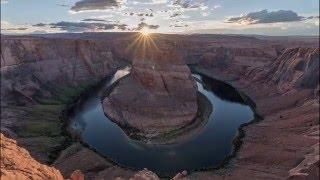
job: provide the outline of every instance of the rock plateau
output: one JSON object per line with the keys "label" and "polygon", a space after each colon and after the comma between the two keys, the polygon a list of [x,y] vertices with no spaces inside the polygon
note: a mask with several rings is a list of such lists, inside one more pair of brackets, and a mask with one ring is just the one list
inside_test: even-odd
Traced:
{"label": "rock plateau", "polygon": [[194,121],[197,114],[198,107],[197,102],[197,87],[189,69],[186,65],[181,56],[171,51],[146,50],[148,51],[135,56],[132,65],[131,73],[126,77],[118,82],[112,91],[103,101],[104,111],[111,119],[122,127],[129,128],[136,130],[144,137],[154,137],[175,130],[181,129]]}

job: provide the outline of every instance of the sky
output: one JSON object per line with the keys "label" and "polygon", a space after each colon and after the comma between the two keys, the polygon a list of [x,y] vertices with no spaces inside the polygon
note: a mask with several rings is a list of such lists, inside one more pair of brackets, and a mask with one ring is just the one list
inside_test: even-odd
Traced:
{"label": "sky", "polygon": [[1,0],[1,33],[8,34],[15,34],[73,32],[145,31],[159,33],[204,33],[227,34],[252,34],[281,36],[288,35],[319,35],[319,0]]}

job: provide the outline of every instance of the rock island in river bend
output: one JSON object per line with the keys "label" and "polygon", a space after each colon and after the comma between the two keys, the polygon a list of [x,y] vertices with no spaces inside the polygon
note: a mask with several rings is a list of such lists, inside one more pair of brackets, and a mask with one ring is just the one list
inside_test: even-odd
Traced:
{"label": "rock island in river bend", "polygon": [[130,128],[134,133],[128,135],[137,135],[148,138],[152,138],[176,130],[180,129],[190,124],[194,121],[198,111],[197,96],[197,89],[196,82],[192,76],[190,70],[182,59],[182,57],[171,51],[166,51],[154,50],[153,52],[149,51],[135,56],[133,60],[131,72],[128,76],[120,80],[111,92],[106,97],[103,101],[103,107],[106,114],[110,118],[127,132]]}

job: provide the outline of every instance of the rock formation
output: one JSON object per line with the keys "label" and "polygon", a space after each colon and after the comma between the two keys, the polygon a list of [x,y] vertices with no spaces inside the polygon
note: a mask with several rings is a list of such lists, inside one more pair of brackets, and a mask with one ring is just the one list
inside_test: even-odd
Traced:
{"label": "rock formation", "polygon": [[272,80],[278,84],[278,88],[283,92],[291,90],[295,88],[302,89],[316,89],[319,84],[319,68],[319,48],[294,48],[290,49],[286,49],[276,60],[273,65],[274,68],[269,72],[272,74]]}
{"label": "rock formation", "polygon": [[64,179],[58,170],[52,167],[49,167],[38,162],[31,157],[28,151],[18,146],[15,141],[6,137],[1,133],[1,180],[24,179],[49,179],[62,180]]}
{"label": "rock formation", "polygon": [[[242,147],[232,162],[232,166],[228,166],[220,172],[205,171],[188,174],[186,179],[245,179],[249,177],[253,179],[283,179],[287,178],[314,179],[319,179],[319,117],[319,85],[316,81],[319,76],[319,39],[315,37],[306,42],[286,39],[279,41],[277,37],[267,37],[260,39],[249,37],[214,35],[162,35],[163,42],[156,45],[167,48],[174,49],[189,63],[198,65],[199,70],[229,83],[251,97],[255,101],[257,110],[265,119],[243,129],[246,135],[243,139]],[[38,150],[43,149],[57,137],[62,137],[61,132],[57,131],[50,137],[45,137],[51,128],[39,126],[46,135],[32,133],[29,138],[19,132],[20,128],[26,133],[30,133],[30,129],[20,126],[31,121],[33,125],[35,120],[41,120],[41,125],[60,121],[56,117],[48,119],[48,114],[59,114],[60,111],[50,111],[47,115],[31,113],[25,109],[35,109],[34,104],[43,106],[43,99],[52,101],[57,99],[56,95],[65,92],[65,87],[72,89],[81,85],[98,81],[121,66],[131,59],[125,52],[126,46],[130,40],[126,34],[108,34],[104,33],[96,34],[84,33],[86,34],[62,34],[42,37],[20,36],[1,36],[1,131],[15,140],[27,142],[16,145],[15,141],[1,136],[1,179],[10,174],[14,175],[18,174],[37,177],[55,176],[60,177],[58,172],[49,166],[44,166],[39,163],[40,158],[31,159],[25,148],[32,154],[39,155]],[[96,153],[82,147],[75,150],[63,150],[60,157],[56,163],[56,168],[60,168],[66,179],[77,169],[83,170],[84,175],[93,179],[102,179],[106,177],[113,179],[119,178],[128,179],[136,173],[117,166],[112,166],[106,161],[96,161]],[[82,159],[90,154],[85,165],[80,164]],[[4,168],[8,162],[10,168]],[[40,168],[29,168],[33,166]]]}
{"label": "rock formation", "polygon": [[185,64],[181,57],[171,51],[148,51],[134,57],[132,68],[130,75],[119,81],[115,88],[112,91],[103,101],[104,112],[116,123],[123,127],[135,129],[145,137],[154,137],[164,133],[179,129],[191,123],[196,117],[198,108],[197,101],[197,87],[189,69]]}
{"label": "rock formation", "polygon": [[58,101],[63,101],[59,94],[65,93],[62,91],[72,87],[89,86],[89,82],[96,83],[108,74],[112,73],[116,69],[123,65],[125,61],[121,61],[121,57],[112,51],[111,43],[106,43],[102,41],[76,40],[62,40],[42,38],[26,37],[24,38],[1,38],[1,96],[4,97],[1,102],[3,104],[35,104],[40,103],[45,99],[54,99]]}

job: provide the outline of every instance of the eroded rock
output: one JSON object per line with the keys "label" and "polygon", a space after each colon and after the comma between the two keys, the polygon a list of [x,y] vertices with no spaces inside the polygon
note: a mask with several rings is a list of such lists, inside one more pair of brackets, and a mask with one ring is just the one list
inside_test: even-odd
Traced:
{"label": "eroded rock", "polygon": [[149,52],[146,54],[136,56],[133,62],[132,73],[120,81],[112,91],[103,101],[104,112],[116,123],[123,127],[132,128],[141,132],[143,136],[150,137],[154,137],[183,127],[189,124],[193,121],[197,114],[198,107],[197,102],[197,87],[189,69],[185,64],[181,57],[172,52],[161,52]]}
{"label": "eroded rock", "polygon": [[5,180],[20,179],[49,179],[62,180],[64,179],[61,174],[57,169],[42,164],[33,159],[30,155],[25,149],[18,146],[15,140],[10,139],[6,137],[1,133],[1,179]]}

